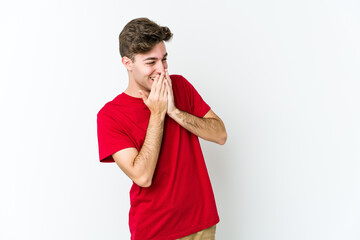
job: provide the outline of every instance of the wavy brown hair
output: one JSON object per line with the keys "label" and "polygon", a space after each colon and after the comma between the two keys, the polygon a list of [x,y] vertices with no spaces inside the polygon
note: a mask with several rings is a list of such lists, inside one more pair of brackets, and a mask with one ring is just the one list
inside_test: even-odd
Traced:
{"label": "wavy brown hair", "polygon": [[140,53],[146,53],[150,51],[156,44],[162,41],[167,41],[171,39],[173,35],[168,27],[161,26],[147,18],[138,18],[131,21],[124,27],[119,36],[119,48],[121,57],[125,56],[129,58],[133,61],[135,60],[134,55]]}

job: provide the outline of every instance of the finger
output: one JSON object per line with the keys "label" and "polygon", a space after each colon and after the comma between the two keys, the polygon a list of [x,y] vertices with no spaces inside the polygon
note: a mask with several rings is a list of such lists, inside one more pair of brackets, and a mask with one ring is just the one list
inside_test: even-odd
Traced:
{"label": "finger", "polygon": [[151,88],[151,92],[149,92],[154,94],[157,90],[157,88],[159,80],[159,75],[156,75],[154,79],[154,81]]}
{"label": "finger", "polygon": [[167,93],[168,97],[172,99],[173,97],[173,92],[172,88],[169,84],[168,82],[167,85]]}
{"label": "finger", "polygon": [[168,94],[172,95],[173,93],[172,85],[170,77],[166,79],[167,83],[167,88]]}
{"label": "finger", "polygon": [[161,87],[160,93],[163,97],[167,92],[167,84],[168,86],[166,79],[164,79],[163,82],[162,89]]}
{"label": "finger", "polygon": [[165,70],[167,80],[168,80],[170,87],[172,87],[172,82],[170,76],[168,72],[168,70]]}
{"label": "finger", "polygon": [[159,76],[159,80],[162,81],[163,81],[165,77],[165,73],[163,71]]}
{"label": "finger", "polygon": [[170,94],[170,92],[172,89],[170,84],[168,80],[167,81],[167,90]]}
{"label": "finger", "polygon": [[157,88],[160,92],[163,87],[164,77],[164,73],[162,72],[159,77],[159,80],[157,84]]}

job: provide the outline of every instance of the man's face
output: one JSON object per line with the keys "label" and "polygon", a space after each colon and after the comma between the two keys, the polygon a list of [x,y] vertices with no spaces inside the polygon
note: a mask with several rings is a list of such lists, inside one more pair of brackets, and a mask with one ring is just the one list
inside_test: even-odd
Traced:
{"label": "man's face", "polygon": [[153,47],[153,48],[150,52],[143,54],[136,54],[134,58],[135,61],[131,63],[132,67],[131,71],[129,71],[130,79],[138,90],[143,90],[149,92],[151,88],[153,82],[153,78],[158,74],[165,71],[168,67],[167,62],[167,54],[165,45],[162,41]]}

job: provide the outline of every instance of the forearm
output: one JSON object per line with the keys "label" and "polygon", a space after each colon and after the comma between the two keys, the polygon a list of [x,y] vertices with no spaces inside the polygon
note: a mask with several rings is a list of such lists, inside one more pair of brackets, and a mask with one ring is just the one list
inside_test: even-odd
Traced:
{"label": "forearm", "polygon": [[152,179],[157,163],[161,146],[163,134],[165,114],[158,115],[160,114],[151,114],[148,125],[145,139],[142,147],[133,162],[133,167],[136,172],[138,176],[141,176],[142,185],[147,186],[147,187],[151,185]]}
{"label": "forearm", "polygon": [[177,108],[168,115],[173,119],[180,125],[192,133],[206,140],[214,142],[222,145],[226,142],[227,135],[224,124],[220,119],[212,118],[200,118],[189,113],[180,110]]}

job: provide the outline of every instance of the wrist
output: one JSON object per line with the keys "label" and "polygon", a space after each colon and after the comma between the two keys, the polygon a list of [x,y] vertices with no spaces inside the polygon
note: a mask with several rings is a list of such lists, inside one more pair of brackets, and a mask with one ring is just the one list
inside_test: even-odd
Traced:
{"label": "wrist", "polygon": [[166,111],[164,112],[151,112],[150,114],[150,118],[156,119],[157,121],[162,120],[164,120],[166,115]]}
{"label": "wrist", "polygon": [[170,111],[166,114],[170,115],[168,116],[174,119],[180,112],[180,110],[179,109],[175,107],[172,111]]}

